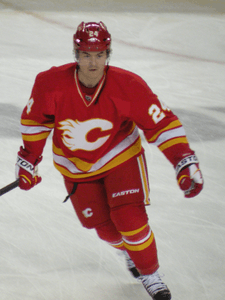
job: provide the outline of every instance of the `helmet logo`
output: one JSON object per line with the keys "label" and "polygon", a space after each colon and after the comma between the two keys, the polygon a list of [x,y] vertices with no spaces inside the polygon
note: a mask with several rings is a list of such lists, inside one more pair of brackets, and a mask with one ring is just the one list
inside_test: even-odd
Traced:
{"label": "helmet logo", "polygon": [[88,34],[89,32],[89,37],[98,37],[99,33],[98,31],[90,31],[89,29]]}

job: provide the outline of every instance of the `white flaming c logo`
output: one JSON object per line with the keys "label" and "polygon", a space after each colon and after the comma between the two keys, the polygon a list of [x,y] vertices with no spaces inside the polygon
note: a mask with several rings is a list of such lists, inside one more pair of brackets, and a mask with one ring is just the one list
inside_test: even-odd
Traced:
{"label": "white flaming c logo", "polygon": [[113,128],[113,124],[109,121],[102,119],[93,119],[81,122],[75,120],[68,119],[58,123],[62,126],[57,128],[60,130],[63,130],[62,136],[62,140],[65,146],[69,148],[71,151],[75,151],[79,149],[89,151],[95,150],[99,148],[107,141],[111,134],[108,134],[105,136],[97,138],[95,141],[91,142],[87,140],[87,134],[91,132],[92,130],[96,129],[100,129],[101,132],[109,130]]}

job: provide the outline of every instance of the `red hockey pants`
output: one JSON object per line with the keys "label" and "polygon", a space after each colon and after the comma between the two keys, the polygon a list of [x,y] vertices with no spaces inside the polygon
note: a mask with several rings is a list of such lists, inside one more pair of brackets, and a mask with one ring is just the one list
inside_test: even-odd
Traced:
{"label": "red hockey pants", "polygon": [[[139,156],[133,158],[127,162],[116,168],[106,176],[100,179],[94,181],[78,183],[76,191],[70,198],[79,219],[83,226],[87,228],[95,228],[99,237],[107,242],[116,248],[127,251],[141,274],[150,274],[156,271],[159,267],[158,262],[156,245],[154,235],[149,226],[147,214],[144,206],[149,203],[149,188],[146,163],[143,153]],[[72,190],[74,183],[66,180],[65,183],[68,193]]]}

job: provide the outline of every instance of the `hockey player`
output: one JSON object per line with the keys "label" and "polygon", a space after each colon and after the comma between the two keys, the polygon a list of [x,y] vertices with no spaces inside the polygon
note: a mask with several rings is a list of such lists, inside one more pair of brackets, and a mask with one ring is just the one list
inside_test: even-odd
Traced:
{"label": "hockey player", "polygon": [[62,175],[71,201],[82,225],[87,228],[94,228],[100,238],[116,248],[125,251],[129,267],[135,277],[139,276],[146,290],[154,300],[171,300],[171,294],[168,288],[162,281],[157,271],[159,267],[155,238],[148,221],[145,205],[149,205],[149,190],[147,168],[145,157],[138,128],[142,130],[148,142],[157,146],[174,167],[178,184],[183,191],[186,197],[194,197],[200,192],[203,186],[203,181],[198,160],[194,152],[190,147],[183,126],[175,114],[164,104],[157,97],[139,76],[128,71],[108,65],[108,61],[111,50],[111,37],[106,27],[102,22],[98,23],[93,22],[87,23],[82,22],[78,27],[73,39],[74,50],[76,62],[58,67],[54,67],[37,75],[30,98],[22,113],[21,122],[21,129],[23,144],[18,153],[16,168],[17,178],[20,178],[19,185],[21,189],[28,190],[42,181],[37,172],[37,168],[42,159],[42,153],[48,136],[53,130],[53,158],[55,167]]}

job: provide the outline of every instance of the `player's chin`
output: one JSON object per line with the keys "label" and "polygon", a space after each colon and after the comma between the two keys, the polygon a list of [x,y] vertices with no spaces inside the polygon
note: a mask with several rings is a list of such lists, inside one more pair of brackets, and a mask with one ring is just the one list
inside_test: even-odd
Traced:
{"label": "player's chin", "polygon": [[100,72],[96,70],[97,71],[90,71],[88,72],[89,78],[95,79],[99,77],[100,76]]}
{"label": "player's chin", "polygon": [[89,77],[94,78],[98,75],[98,72],[95,70],[91,70],[93,71],[89,70],[88,73]]}

